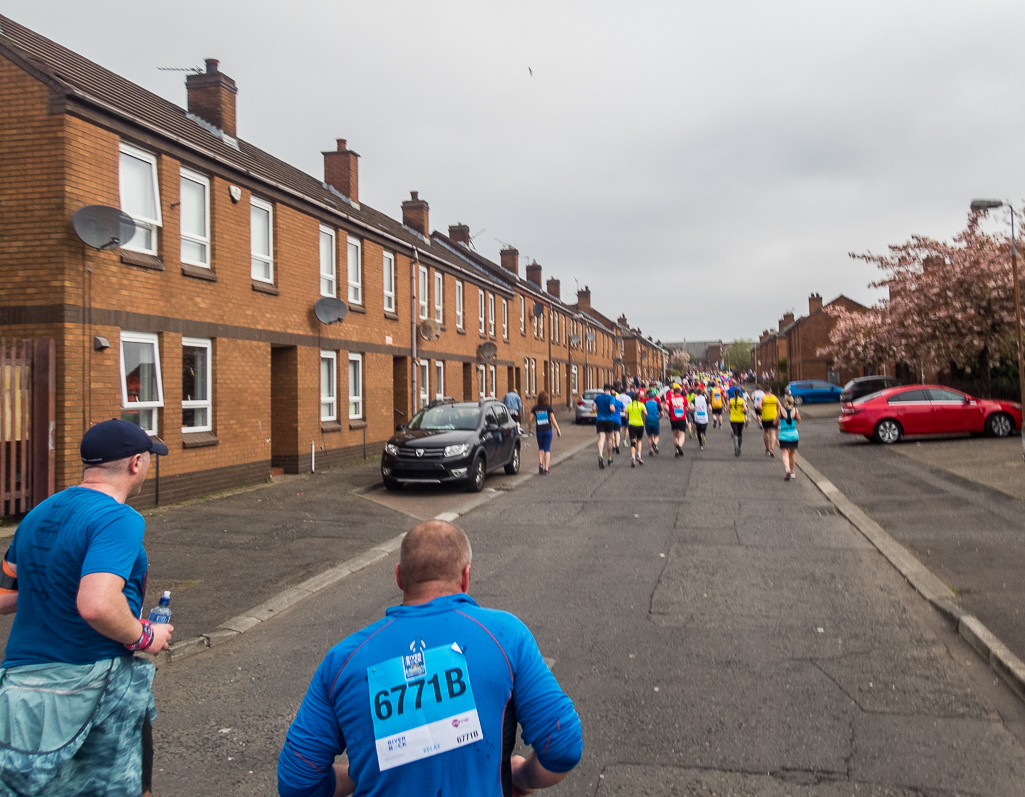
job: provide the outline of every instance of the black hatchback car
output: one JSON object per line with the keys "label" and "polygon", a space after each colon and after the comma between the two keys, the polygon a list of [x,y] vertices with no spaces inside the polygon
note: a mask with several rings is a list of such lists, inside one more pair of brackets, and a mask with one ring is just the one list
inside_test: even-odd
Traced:
{"label": "black hatchback car", "polygon": [[896,378],[889,376],[876,375],[856,378],[845,384],[839,398],[841,404],[852,402],[857,399],[885,389],[896,387],[901,384]]}
{"label": "black hatchback car", "polygon": [[406,483],[429,484],[462,484],[470,493],[482,490],[488,472],[503,466],[508,475],[518,474],[520,466],[520,451],[519,428],[502,403],[492,398],[477,402],[454,402],[450,400],[439,400],[417,413],[408,424],[398,427],[397,432],[386,444],[381,459],[381,472],[386,489],[393,490]]}

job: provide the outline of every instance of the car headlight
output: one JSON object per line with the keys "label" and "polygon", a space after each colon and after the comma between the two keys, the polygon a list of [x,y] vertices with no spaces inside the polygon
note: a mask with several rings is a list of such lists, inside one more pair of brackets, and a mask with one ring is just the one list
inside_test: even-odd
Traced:
{"label": "car headlight", "polygon": [[470,450],[470,444],[466,443],[462,444],[459,444],[447,446],[444,450],[444,457],[452,457],[464,455]]}
{"label": "car headlight", "polygon": [[385,447],[385,452],[391,455],[396,456],[398,453],[398,447],[391,443],[387,443]]}

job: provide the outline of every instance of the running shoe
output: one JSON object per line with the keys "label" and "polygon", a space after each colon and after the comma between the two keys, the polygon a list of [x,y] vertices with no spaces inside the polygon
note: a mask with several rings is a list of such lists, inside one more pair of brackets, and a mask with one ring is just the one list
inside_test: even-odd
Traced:
{"label": "running shoe", "polygon": [[619,446],[615,446],[617,447],[614,447],[614,452],[616,455],[620,455],[621,451]]}
{"label": "running shoe", "polygon": [[770,457],[774,458],[774,451],[770,451],[769,453]]}
{"label": "running shoe", "polygon": [[740,453],[740,447],[734,441],[735,456],[739,457]]}
{"label": "running shoe", "polygon": [[599,455],[598,462],[599,469],[605,469],[605,463],[604,459],[600,456]]}
{"label": "running shoe", "polygon": [[539,465],[539,475],[544,475],[545,471],[544,467],[541,465]]}
{"label": "running shoe", "polygon": [[544,475],[548,476],[549,474],[550,476],[550,470],[546,469],[544,471]]}
{"label": "running shoe", "polygon": [[610,467],[613,465],[613,458],[610,456],[609,455],[607,462]]}
{"label": "running shoe", "polygon": [[703,451],[705,446],[701,445],[699,446],[699,450]]}
{"label": "running shoe", "polygon": [[657,454],[659,453],[659,449],[657,444],[653,446],[654,453]]}
{"label": "running shoe", "polygon": [[788,472],[786,472],[784,477],[784,481],[789,481],[791,477],[789,470]]}
{"label": "running shoe", "polygon": [[631,468],[637,467],[636,466],[636,462],[634,458],[631,458]]}
{"label": "running shoe", "polygon": [[642,459],[639,457],[638,456],[637,462],[639,465],[643,465],[644,463],[643,459]]}
{"label": "running shoe", "polygon": [[796,471],[791,471],[791,479],[795,481],[797,476]]}

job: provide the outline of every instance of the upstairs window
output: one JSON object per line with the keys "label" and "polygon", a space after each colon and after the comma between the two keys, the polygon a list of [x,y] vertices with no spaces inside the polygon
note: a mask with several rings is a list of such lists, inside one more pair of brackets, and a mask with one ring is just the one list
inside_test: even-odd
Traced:
{"label": "upstairs window", "polygon": [[488,293],[488,329],[489,335],[494,336],[495,332],[495,295],[492,293]]}
{"label": "upstairs window", "polygon": [[395,282],[395,258],[393,254],[389,252],[383,252],[383,279],[384,309],[385,311],[394,313],[396,309]]}
{"label": "upstairs window", "polygon": [[348,301],[362,306],[362,265],[361,242],[357,239],[349,237],[347,244],[347,269],[348,291]]}
{"label": "upstairs window", "polygon": [[322,296],[331,297],[336,297],[336,238],[334,230],[328,227],[321,225],[319,229],[320,277],[320,292]]}
{"label": "upstairs window", "polygon": [[485,291],[478,289],[479,303],[479,334],[485,334]]}
{"label": "upstairs window", "polygon": [[502,336],[504,340],[508,340],[508,322],[509,318],[508,307],[508,301],[503,298],[502,301]]}
{"label": "upstairs window", "polygon": [[444,322],[443,303],[444,301],[443,296],[444,292],[443,285],[444,283],[443,274],[439,272],[435,272],[434,279],[434,318],[440,324]]}
{"label": "upstairs window", "polygon": [[428,297],[429,283],[429,276],[427,267],[419,266],[419,287],[418,294],[419,316],[422,319],[426,319],[428,315],[429,295]]}
{"label": "upstairs window", "polygon": [[273,283],[273,209],[271,204],[254,197],[251,200],[251,275],[254,280]]}
{"label": "upstairs window", "polygon": [[162,225],[156,161],[156,156],[123,143],[120,146],[119,174],[120,208],[136,222],[136,234],[122,247],[147,254],[157,255],[157,229]]}
{"label": "upstairs window", "polygon": [[521,333],[525,333],[525,298],[521,294],[520,299],[520,329]]}
{"label": "upstairs window", "polygon": [[462,329],[464,325],[464,284],[460,281],[456,281],[456,324],[457,328]]}
{"label": "upstairs window", "polygon": [[210,209],[209,205],[210,185],[209,178],[184,168],[181,170],[180,193],[181,261],[187,264],[210,268]]}

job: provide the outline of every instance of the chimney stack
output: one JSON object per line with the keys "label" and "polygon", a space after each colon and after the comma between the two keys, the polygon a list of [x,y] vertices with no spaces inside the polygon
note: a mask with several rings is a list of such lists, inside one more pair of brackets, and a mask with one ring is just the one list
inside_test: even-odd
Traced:
{"label": "chimney stack", "polygon": [[622,314],[618,317],[617,322],[618,324],[629,329],[629,325],[625,314]]}
{"label": "chimney stack", "polygon": [[324,160],[324,182],[338,191],[353,202],[358,204],[358,153],[347,149],[347,143],[345,139],[337,139],[337,150],[323,152]]}
{"label": "chimney stack", "polygon": [[547,290],[548,293],[556,298],[561,300],[561,294],[560,296],[561,286],[560,280],[553,278],[548,278],[546,282]]}
{"label": "chimney stack", "polygon": [[817,311],[822,309],[823,303],[821,295],[817,293],[812,293],[809,297],[809,316]]}
{"label": "chimney stack", "polygon": [[219,129],[232,138],[236,138],[236,99],[237,89],[234,80],[218,71],[218,59],[206,59],[206,73],[189,74],[186,79],[188,112]]}
{"label": "chimney stack", "polygon": [[403,225],[417,232],[425,238],[429,238],[429,227],[428,218],[429,206],[427,202],[419,199],[417,191],[411,191],[411,199],[404,201],[402,205]]}
{"label": "chimney stack", "polygon": [[514,274],[519,277],[518,264],[518,250],[510,246],[502,249],[500,253],[500,264],[502,268]]}
{"label": "chimney stack", "polygon": [[454,243],[461,244],[468,247],[470,244],[470,231],[468,225],[461,224],[449,225],[449,237]]}
{"label": "chimney stack", "polygon": [[538,288],[542,287],[542,267],[533,260],[526,268],[526,276],[527,280],[535,284]]}
{"label": "chimney stack", "polygon": [[585,288],[577,291],[577,305],[580,310],[589,310],[591,306],[589,286],[585,286]]}
{"label": "chimney stack", "polygon": [[779,322],[779,331],[781,331],[787,326],[793,323],[795,319],[794,312],[787,312]]}

